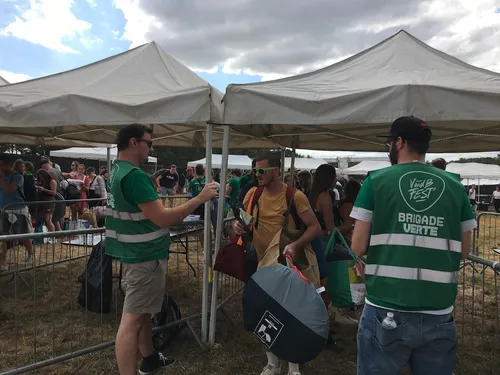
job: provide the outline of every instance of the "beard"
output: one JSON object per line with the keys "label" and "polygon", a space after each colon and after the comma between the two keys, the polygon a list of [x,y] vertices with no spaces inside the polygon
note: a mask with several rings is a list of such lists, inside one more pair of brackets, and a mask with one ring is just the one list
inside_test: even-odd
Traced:
{"label": "beard", "polygon": [[392,145],[389,152],[389,158],[392,166],[398,163],[398,159],[399,153],[395,145]]}

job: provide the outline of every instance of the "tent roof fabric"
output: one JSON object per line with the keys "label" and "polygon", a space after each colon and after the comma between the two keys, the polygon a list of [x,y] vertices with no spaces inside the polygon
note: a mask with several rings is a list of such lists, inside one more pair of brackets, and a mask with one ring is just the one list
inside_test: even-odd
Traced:
{"label": "tent roof fabric", "polygon": [[366,50],[338,63],[316,71],[279,80],[249,84],[235,84],[227,86],[225,98],[224,123],[229,124],[239,131],[274,139],[282,146],[310,149],[357,151],[385,151],[383,141],[375,136],[387,133],[391,122],[400,116],[415,115],[428,121],[433,131],[432,152],[487,151],[498,148],[498,140],[479,136],[483,134],[500,135],[500,74],[472,66],[433,48],[403,30],[393,36]]}
{"label": "tent roof fabric", "polygon": [[[133,123],[139,123],[152,126],[155,145],[205,147],[203,133],[207,121],[221,123],[223,109],[222,94],[199,76],[163,50],[154,41],[119,54],[76,69],[36,79],[0,87],[0,133],[12,135],[37,136],[53,136],[96,143],[114,143],[118,127]],[[266,146],[266,142],[247,136],[239,140],[239,147],[253,147]],[[218,129],[214,136],[214,148],[222,137],[222,129]]]}
{"label": "tent roof fabric", "polygon": [[361,162],[358,164],[349,168],[344,169],[342,173],[345,175],[367,175],[369,172],[391,166],[391,163],[387,161],[375,161],[367,160]]}
{"label": "tent roof fabric", "polygon": [[10,83],[2,77],[0,75],[0,86],[7,85],[11,84]]}
{"label": "tent roof fabric", "polygon": [[491,164],[473,163],[449,163],[446,168],[447,171],[453,173],[458,174],[463,179],[500,179],[500,166]]}
{"label": "tent roof fabric", "polygon": [[[252,160],[246,155],[228,155],[228,169],[240,169],[247,170],[251,169]],[[212,168],[218,169],[222,169],[222,155],[218,154],[212,154]],[[199,160],[188,162],[188,166],[194,167],[199,164],[206,166],[206,158],[204,158]]]}
{"label": "tent roof fabric", "polygon": [[[324,159],[316,158],[295,158],[294,164],[294,168],[296,169],[307,170],[313,170],[317,169],[320,165],[324,164],[328,164]],[[290,168],[291,166],[291,158],[287,157],[286,159],[285,157],[285,168]]]}
{"label": "tent roof fabric", "polygon": [[[101,147],[71,147],[73,148],[62,149],[64,150],[51,151],[50,156],[69,158],[87,159],[92,160],[107,161],[107,148]],[[116,146],[111,146],[111,159],[113,160],[117,158],[117,150]],[[150,156],[149,155],[148,160],[149,163],[156,163],[158,158]]]}

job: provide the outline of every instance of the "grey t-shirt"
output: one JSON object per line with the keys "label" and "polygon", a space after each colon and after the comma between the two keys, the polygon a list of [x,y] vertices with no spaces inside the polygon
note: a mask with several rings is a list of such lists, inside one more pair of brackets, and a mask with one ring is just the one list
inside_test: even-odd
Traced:
{"label": "grey t-shirt", "polygon": [[48,170],[48,171],[52,179],[54,179],[57,183],[57,192],[61,193],[62,189],[61,187],[61,183],[64,179],[64,177],[60,171],[54,168],[52,168]]}

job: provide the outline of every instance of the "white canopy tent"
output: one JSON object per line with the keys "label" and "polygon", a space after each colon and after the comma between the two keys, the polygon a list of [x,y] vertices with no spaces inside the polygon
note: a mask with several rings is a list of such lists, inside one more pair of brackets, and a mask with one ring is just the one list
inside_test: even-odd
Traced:
{"label": "white canopy tent", "polygon": [[283,146],[306,149],[360,151],[385,151],[383,140],[375,136],[388,133],[390,123],[400,116],[415,115],[429,122],[433,131],[432,152],[457,152],[490,151],[498,149],[498,139],[500,128],[500,74],[472,66],[433,48],[404,31],[400,32],[368,49],[338,63],[313,72],[277,80],[250,84],[232,84],[227,87],[225,97],[224,122],[237,131],[272,139]]}
{"label": "white canopy tent", "polygon": [[[204,136],[207,122],[221,123],[222,117],[222,94],[192,71],[152,42],[106,59],[69,71],[41,78],[0,87],[0,136],[17,135],[78,140],[91,143],[115,143],[117,128],[134,122],[152,126],[155,145],[163,145],[183,147],[205,147]],[[273,144],[247,135],[238,137],[238,148],[277,146]],[[221,146],[222,130],[216,127],[212,141],[213,147]]]}
{"label": "white canopy tent", "polygon": [[354,166],[347,168],[343,170],[343,174],[348,176],[351,175],[367,175],[369,172],[391,166],[391,163],[387,161],[383,161],[365,160]]}
{"label": "white canopy tent", "polygon": [[[74,147],[50,152],[50,156],[69,158],[89,159],[90,160],[107,161],[108,147],[111,148],[110,153],[110,159],[113,160],[117,158],[117,150],[116,146],[111,145],[107,147]],[[157,157],[148,156],[148,163],[152,163],[157,164]]]}
{"label": "white canopy tent", "polygon": [[[238,169],[247,170],[251,169],[252,160],[246,155],[228,155],[228,162],[227,169]],[[222,155],[218,154],[212,154],[212,168],[218,169],[222,169]],[[188,162],[188,167],[194,167],[199,164],[206,166],[206,158],[204,158],[199,160]]]}
{"label": "white canopy tent", "polygon": [[461,183],[465,186],[477,185],[475,186],[486,185],[490,186],[493,185],[499,185],[500,183],[500,179],[463,179]]}
{"label": "white canopy tent", "polygon": [[491,164],[473,163],[452,163],[447,164],[446,170],[453,173],[458,174],[463,179],[495,179],[493,180],[500,179],[500,166]]}
{"label": "white canopy tent", "polygon": [[[294,167],[295,169],[304,170],[313,170],[317,169],[320,165],[324,164],[328,164],[324,159],[316,158],[295,158],[294,163]],[[286,159],[285,157],[285,169],[287,169],[291,167],[291,157],[287,157]]]}
{"label": "white canopy tent", "polygon": [[0,86],[7,85],[11,84],[10,83],[2,77],[0,75]]}

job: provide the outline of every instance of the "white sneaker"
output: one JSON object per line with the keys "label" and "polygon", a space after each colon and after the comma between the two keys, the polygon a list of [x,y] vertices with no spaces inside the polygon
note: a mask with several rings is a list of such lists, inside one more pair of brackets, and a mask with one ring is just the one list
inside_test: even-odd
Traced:
{"label": "white sneaker", "polygon": [[281,373],[281,366],[276,366],[268,363],[264,368],[261,374],[259,375],[277,375]]}
{"label": "white sneaker", "polygon": [[288,375],[303,375],[299,372],[288,372]]}

